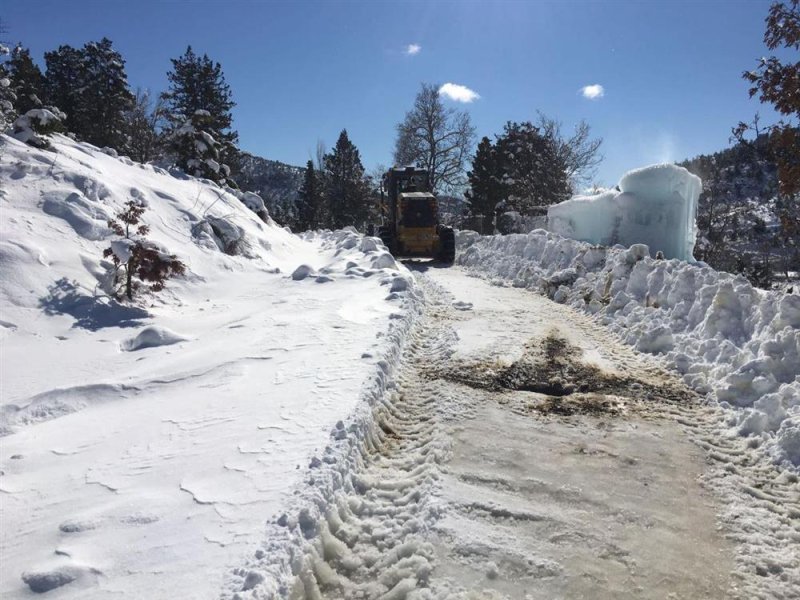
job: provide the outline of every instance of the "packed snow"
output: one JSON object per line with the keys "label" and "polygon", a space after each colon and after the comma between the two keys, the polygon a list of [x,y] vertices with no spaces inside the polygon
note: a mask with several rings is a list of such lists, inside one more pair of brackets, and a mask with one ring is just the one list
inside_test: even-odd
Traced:
{"label": "packed snow", "polygon": [[[349,231],[318,232],[299,238],[271,221],[260,198],[129,159],[62,136],[51,137],[52,151],[33,148],[7,136],[0,136],[0,288],[2,361],[0,487],[1,497],[0,596],[14,599],[45,591],[57,598],[217,596],[227,574],[261,543],[265,521],[288,505],[313,455],[324,447],[335,424],[360,409],[364,384],[386,369],[384,355],[394,352],[399,340],[389,333],[410,318],[406,305],[414,287],[412,276],[387,253],[381,242]],[[151,228],[146,237],[187,264],[186,275],[170,279],[160,294],[143,293],[132,302],[118,302],[107,294],[111,264],[102,251],[109,247],[123,260],[129,248],[106,224],[131,198],[147,207],[141,221]],[[290,276],[302,265],[318,276],[304,279]]]}
{"label": "packed snow", "polygon": [[661,252],[664,257],[692,261],[697,232],[696,219],[699,196],[702,190],[702,180],[684,168],[669,164],[659,164],[630,171],[623,176],[616,189],[589,196],[577,196],[548,208],[548,229],[563,236],[582,241],[609,246],[616,245],[646,244],[654,254]]}
{"label": "packed snow", "polygon": [[715,271],[703,263],[653,259],[646,245],[603,247],[568,239],[552,232],[537,230],[527,234],[485,237],[469,231],[459,232],[457,262],[482,275],[538,291],[557,301],[593,314],[621,338],[642,352],[660,355],[693,389],[708,395],[730,411],[729,426],[732,432],[754,438],[754,442],[776,462],[792,469],[800,468],[800,295],[755,289],[744,277]]}

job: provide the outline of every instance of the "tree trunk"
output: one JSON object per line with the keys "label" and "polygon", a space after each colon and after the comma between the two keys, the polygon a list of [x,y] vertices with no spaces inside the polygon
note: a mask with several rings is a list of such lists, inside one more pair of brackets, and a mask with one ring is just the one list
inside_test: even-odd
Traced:
{"label": "tree trunk", "polygon": [[133,261],[132,257],[128,262],[126,269],[126,295],[128,300],[132,300],[132,275],[134,268]]}

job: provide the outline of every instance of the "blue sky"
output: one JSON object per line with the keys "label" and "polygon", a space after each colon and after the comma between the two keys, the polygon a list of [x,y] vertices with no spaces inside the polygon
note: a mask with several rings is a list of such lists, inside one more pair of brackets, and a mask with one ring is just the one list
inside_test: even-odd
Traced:
{"label": "blue sky", "polygon": [[[599,182],[613,185],[626,170],[655,162],[681,159],[727,147],[731,127],[759,110],[767,118],[773,114],[749,98],[740,72],[755,67],[756,59],[766,53],[762,40],[769,0],[694,2],[578,2],[467,1],[455,2],[373,2],[113,1],[2,0],[0,12],[10,42],[22,41],[41,65],[43,53],[62,44],[80,45],[107,35],[124,56],[131,86],[165,90],[169,59],[183,53],[188,43],[221,63],[235,98],[234,120],[243,150],[300,166],[313,155],[318,138],[331,147],[343,127],[359,148],[366,168],[391,162],[395,125],[411,105],[421,82],[459,84],[481,96],[468,104],[449,100],[447,104],[469,111],[479,136],[498,134],[507,120],[535,120],[537,109],[562,121],[566,130],[583,117],[604,140]],[[605,94],[590,100],[580,90],[590,85],[601,85]],[[420,50],[409,55],[412,43]]]}

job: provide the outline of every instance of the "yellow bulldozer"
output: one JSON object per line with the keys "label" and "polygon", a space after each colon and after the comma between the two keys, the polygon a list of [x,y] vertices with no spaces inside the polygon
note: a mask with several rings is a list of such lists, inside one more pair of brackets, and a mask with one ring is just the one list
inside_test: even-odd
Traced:
{"label": "yellow bulldozer", "polygon": [[381,186],[381,200],[384,224],[378,228],[378,234],[391,253],[397,257],[429,257],[448,264],[453,264],[455,256],[455,241],[453,228],[440,224],[437,197],[431,192],[427,170],[410,167],[393,167],[383,175]]}

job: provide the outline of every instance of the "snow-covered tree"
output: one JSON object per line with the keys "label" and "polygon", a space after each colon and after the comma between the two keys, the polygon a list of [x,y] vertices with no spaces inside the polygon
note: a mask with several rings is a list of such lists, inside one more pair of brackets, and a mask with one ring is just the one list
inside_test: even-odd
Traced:
{"label": "snow-covered tree", "polygon": [[8,64],[11,88],[16,97],[14,106],[18,114],[23,115],[32,109],[42,108],[43,77],[41,71],[31,58],[29,50],[18,44],[12,52]]}
{"label": "snow-covered tree", "polygon": [[217,183],[236,188],[235,182],[230,179],[230,168],[225,164],[221,162],[220,143],[209,131],[213,131],[212,117],[208,111],[198,109],[191,117],[187,119],[178,127],[169,132],[167,138],[169,146],[175,154],[177,165],[185,172],[193,176],[209,179]]}
{"label": "snow-covered tree", "polygon": [[57,131],[62,131],[66,115],[54,106],[43,106],[39,95],[42,89],[42,76],[40,70],[31,59],[29,51],[19,45],[12,51],[0,42],[0,55],[10,59],[0,64],[0,132],[12,124],[11,134],[16,138],[30,145],[44,149],[51,147],[46,136]]}
{"label": "snow-covered tree", "polygon": [[445,107],[439,92],[439,86],[423,83],[411,111],[407,112],[403,121],[397,125],[397,136],[393,158],[396,165],[420,165],[428,171],[430,184],[436,192],[458,189],[464,184],[466,167],[472,149],[475,133],[468,112]]}
{"label": "snow-covered tree", "polygon": [[[201,131],[213,138],[217,153],[216,161],[235,170],[238,156],[236,145],[238,141],[238,134],[232,127],[232,109],[235,105],[230,88],[226,82],[220,64],[212,61],[206,54],[199,56],[189,46],[183,56],[171,60],[173,69],[167,74],[170,84],[169,90],[161,95],[165,104],[165,115],[168,122],[167,136],[174,138],[174,134],[183,129],[191,122],[196,131]],[[191,154],[178,156],[178,162],[185,164],[190,160],[204,160],[191,151],[191,146],[183,145],[183,150],[189,150]],[[197,123],[196,115],[202,115],[202,123]]]}
{"label": "snow-covered tree", "polygon": [[64,131],[63,123],[67,116],[56,107],[47,106],[40,108],[35,108],[18,117],[13,124],[12,135],[17,139],[29,145],[42,149],[50,148],[50,143],[46,136],[52,133]]}
{"label": "snow-covered tree", "polygon": [[297,229],[301,231],[317,229],[318,223],[318,217],[322,201],[322,190],[316,169],[312,160],[309,160],[306,166],[303,183],[300,189],[297,205],[298,218],[297,219]]}
{"label": "snow-covered tree", "polygon": [[[0,132],[5,130],[15,118],[15,112],[14,105],[16,101],[16,96],[13,91],[7,62],[0,62]],[[7,47],[0,42],[0,60],[11,52]]]}
{"label": "snow-covered tree", "polygon": [[531,214],[535,212],[534,207],[544,207],[567,199],[570,194],[570,187],[565,164],[551,140],[530,122],[509,122],[505,125],[503,134],[497,137],[495,152],[498,178],[504,200],[509,208],[522,214]]}
{"label": "snow-covered tree", "polygon": [[325,156],[326,188],[325,194],[331,221],[330,226],[337,228],[348,226],[362,227],[367,217],[370,192],[366,182],[364,168],[361,161],[359,151],[349,139],[346,130],[342,130],[333,151]]}
{"label": "snow-covered tree", "polygon": [[[14,104],[16,100],[16,97],[11,86],[10,71],[8,64],[8,59],[11,53],[10,49],[2,37],[0,38],[0,132],[3,132],[15,118]],[[0,21],[0,36],[2,36],[7,32],[1,18]]]}
{"label": "snow-covered tree", "polygon": [[176,257],[145,237],[149,232],[149,227],[140,221],[146,209],[145,205],[135,200],[129,200],[115,218],[108,221],[109,226],[119,238],[111,242],[109,247],[104,250],[103,257],[111,259],[113,267],[111,286],[111,293],[118,299],[124,295],[128,300],[132,300],[135,292],[140,289],[143,283],[149,283],[149,290],[155,292],[164,290],[167,278],[185,273],[186,266]]}

